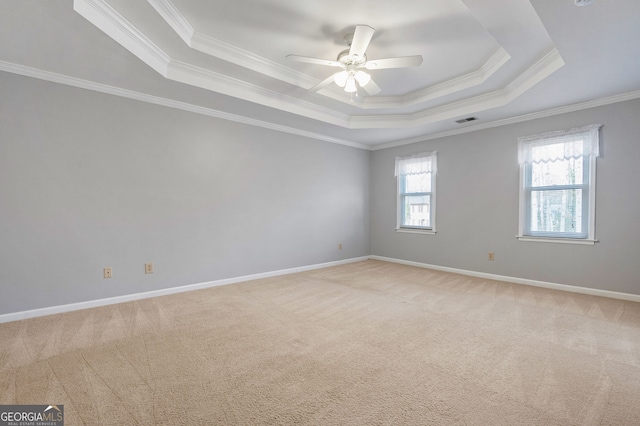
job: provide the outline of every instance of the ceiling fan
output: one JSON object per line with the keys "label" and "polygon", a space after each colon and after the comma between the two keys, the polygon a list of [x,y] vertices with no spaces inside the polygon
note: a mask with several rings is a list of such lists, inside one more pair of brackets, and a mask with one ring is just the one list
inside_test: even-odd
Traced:
{"label": "ceiling fan", "polygon": [[363,69],[372,70],[411,67],[422,65],[423,59],[420,55],[372,60],[368,60],[365,52],[373,36],[375,29],[367,25],[357,25],[353,34],[347,34],[344,39],[350,47],[340,52],[335,61],[296,55],[286,55],[287,59],[295,61],[341,68],[342,69],[311,88],[310,91],[317,91],[333,82],[349,93],[356,92],[359,86],[365,89],[371,96],[381,92],[380,88]]}

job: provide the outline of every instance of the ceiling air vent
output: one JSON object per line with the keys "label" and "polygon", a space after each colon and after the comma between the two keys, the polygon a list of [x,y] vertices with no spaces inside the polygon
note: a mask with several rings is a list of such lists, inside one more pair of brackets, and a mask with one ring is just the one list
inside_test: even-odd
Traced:
{"label": "ceiling air vent", "polygon": [[454,122],[461,124],[477,120],[477,117],[466,117],[468,118],[459,119],[461,120],[457,120]]}

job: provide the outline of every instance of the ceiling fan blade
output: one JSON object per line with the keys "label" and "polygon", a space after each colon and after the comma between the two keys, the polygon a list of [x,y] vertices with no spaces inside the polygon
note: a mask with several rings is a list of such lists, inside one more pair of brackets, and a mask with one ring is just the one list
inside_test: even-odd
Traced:
{"label": "ceiling fan blade", "polygon": [[314,64],[330,66],[335,66],[339,67],[342,65],[340,62],[322,59],[302,56],[290,54],[286,56],[287,59],[299,62],[309,63]]}
{"label": "ceiling fan blade", "polygon": [[375,95],[381,92],[381,88],[374,82],[372,78],[363,88],[366,90],[369,95]]}
{"label": "ceiling fan blade", "polygon": [[374,33],[375,29],[367,25],[360,25],[356,26],[351,45],[349,55],[352,56],[356,55],[360,57],[364,55]]}
{"label": "ceiling fan blade", "polygon": [[366,62],[365,67],[370,70],[396,68],[413,67],[421,65],[423,61],[422,55],[416,55],[414,56],[409,56],[403,57],[372,60]]}
{"label": "ceiling fan blade", "polygon": [[309,89],[308,89],[311,93],[311,91],[316,92],[325,87],[333,83],[335,74],[333,74],[327,78]]}

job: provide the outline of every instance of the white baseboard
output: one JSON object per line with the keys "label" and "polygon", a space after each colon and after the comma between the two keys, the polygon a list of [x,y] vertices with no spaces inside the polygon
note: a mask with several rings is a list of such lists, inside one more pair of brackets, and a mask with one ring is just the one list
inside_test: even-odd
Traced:
{"label": "white baseboard", "polygon": [[253,280],[302,272],[317,269],[362,261],[370,259],[395,263],[482,278],[512,283],[605,297],[640,302],[640,295],[574,286],[527,279],[466,270],[392,258],[372,255],[324,263],[249,275],[151,291],[63,305],[5,314],[0,315],[0,323],[15,321],[31,318],[103,306],[178,293],[243,282]]}
{"label": "white baseboard", "polygon": [[102,306],[161,296],[231,284],[264,278],[290,274],[317,269],[368,260],[370,256],[364,256],[356,258],[298,267],[225,279],[182,286],[120,296],[70,304],[49,307],[0,315],[0,323],[4,323],[14,321],[60,313],[68,312]]}
{"label": "white baseboard", "polygon": [[369,259],[377,260],[407,265],[453,273],[482,278],[513,283],[564,291],[625,300],[637,302],[640,302],[640,295],[589,288],[534,280],[514,277],[505,276],[441,266],[397,259],[371,255]]}

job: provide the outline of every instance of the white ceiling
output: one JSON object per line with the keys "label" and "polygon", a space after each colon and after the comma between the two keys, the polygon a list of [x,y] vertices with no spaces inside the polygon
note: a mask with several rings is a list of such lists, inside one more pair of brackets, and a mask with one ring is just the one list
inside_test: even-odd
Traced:
{"label": "white ceiling", "polygon": [[[436,0],[407,1],[365,0],[340,1],[288,0],[82,0],[45,1],[35,0],[3,0],[0,6],[0,70],[31,76],[339,143],[374,149],[563,111],[567,111],[640,96],[640,3],[636,0],[597,0],[589,6],[577,7],[572,0]],[[307,90],[333,73],[337,69],[286,60],[287,53],[333,60],[347,46],[343,37],[361,23],[377,29],[367,50],[368,60],[421,54],[425,60],[420,67],[370,71],[382,91],[374,97],[361,90],[355,98],[334,85],[313,93]],[[479,120],[461,125],[454,121],[473,115]]]}

